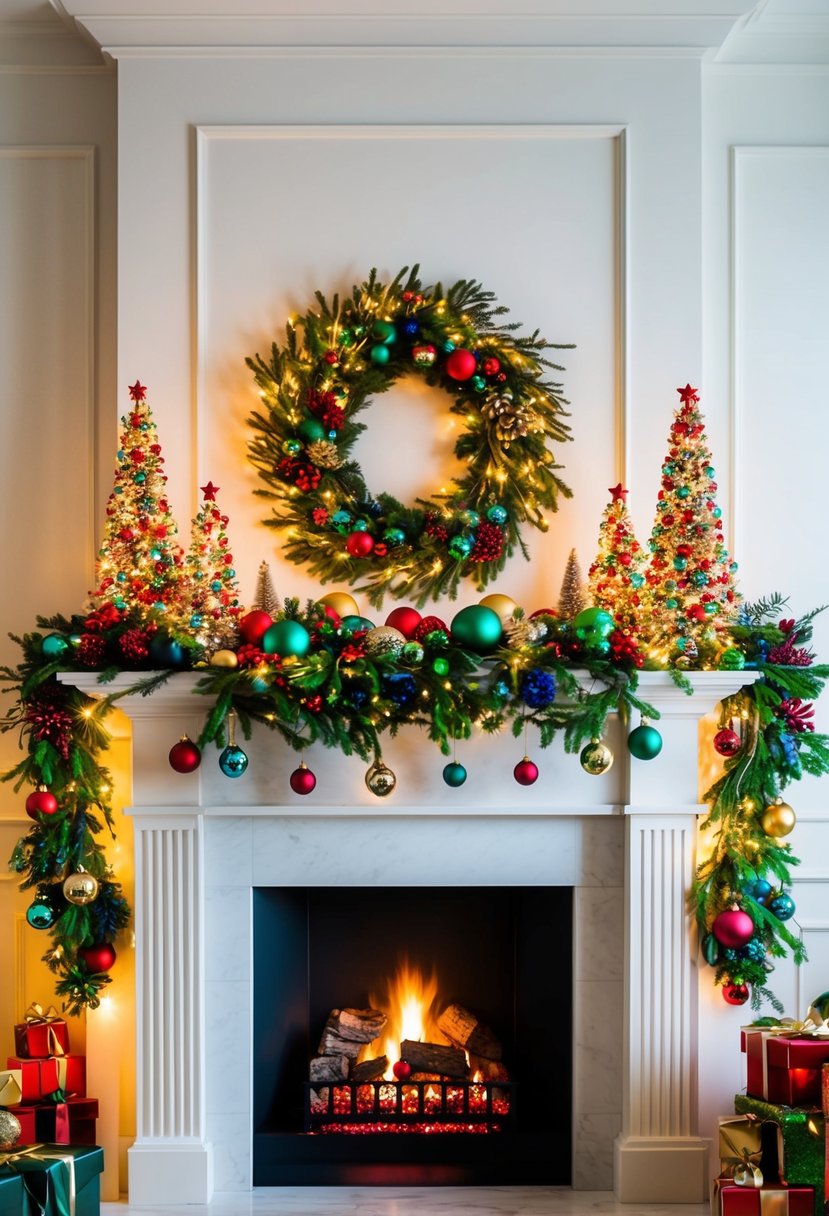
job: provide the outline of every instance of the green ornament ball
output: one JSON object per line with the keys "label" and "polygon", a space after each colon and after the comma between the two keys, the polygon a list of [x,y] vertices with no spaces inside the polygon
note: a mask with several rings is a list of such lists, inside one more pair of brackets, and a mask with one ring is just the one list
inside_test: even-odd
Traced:
{"label": "green ornament ball", "polygon": [[451,762],[446,764],[443,770],[443,779],[445,784],[453,788],[457,788],[463,785],[467,778],[467,771],[463,765],[457,762]]}
{"label": "green ornament ball", "polygon": [[465,526],[473,528],[477,527],[480,522],[480,515],[476,511],[469,509],[465,509],[460,512],[459,517],[460,520]]}
{"label": "green ornament ball", "polygon": [[300,424],[298,428],[299,434],[309,443],[316,442],[323,439],[326,433],[322,424],[315,418],[306,418]]}
{"label": "green ornament ball", "polygon": [[401,655],[401,659],[407,666],[414,667],[418,666],[422,663],[424,656],[424,648],[420,643],[413,641],[409,641],[404,646]]}
{"label": "green ornament ball", "polygon": [[385,530],[383,534],[383,539],[388,546],[392,548],[402,545],[405,541],[406,537],[403,530],[395,527],[390,527]]}
{"label": "green ornament ball", "polygon": [[51,659],[59,659],[69,648],[69,644],[61,635],[52,633],[43,638],[41,645],[41,651],[44,656]]}
{"label": "green ornament ball", "polygon": [[377,320],[372,327],[372,335],[381,342],[387,345],[394,343],[397,336],[396,329],[393,323],[381,320]]}
{"label": "green ornament ball", "polygon": [[454,641],[463,647],[479,653],[484,653],[495,648],[501,640],[502,632],[501,619],[495,611],[482,605],[472,605],[462,609],[456,614],[451,623],[451,636]]}
{"label": "green ornament ball", "polygon": [[473,547],[473,542],[469,537],[462,535],[457,535],[452,537],[448,544],[448,551],[450,555],[457,560],[462,560],[469,556]]}
{"label": "green ornament ball", "polygon": [[577,614],[572,623],[577,636],[582,640],[605,639],[612,633],[615,626],[614,618],[609,612],[597,607],[589,607]]}
{"label": "green ornament ball", "polygon": [[351,346],[353,342],[353,335],[350,330],[344,329],[340,331],[337,340],[338,344],[346,348]]}
{"label": "green ornament ball", "polygon": [[302,449],[302,445],[297,439],[287,439],[281,445],[283,453],[289,456],[296,456]]}
{"label": "green ornament ball", "polygon": [[487,386],[485,378],[477,375],[471,378],[470,385],[475,393],[483,393],[486,389]]}
{"label": "green ornament ball", "polygon": [[390,351],[386,345],[376,345],[371,348],[370,355],[372,362],[378,365],[384,365],[388,363],[390,359]]}
{"label": "green ornament ball", "polygon": [[450,667],[448,660],[442,657],[438,657],[433,661],[432,668],[436,675],[445,676],[448,674]]}
{"label": "green ornament ball", "polygon": [[812,1009],[816,1011],[822,1019],[826,1020],[829,1016],[829,992],[824,992],[814,999],[810,1003]]}
{"label": "green ornament ball", "polygon": [[267,654],[276,654],[282,657],[303,657],[308,651],[310,647],[310,636],[308,632],[299,622],[292,620],[282,620],[271,625],[263,635],[261,644],[263,651]]}
{"label": "green ornament ball", "polygon": [[718,668],[722,670],[732,670],[736,671],[743,670],[745,666],[745,657],[743,653],[739,648],[733,647],[729,647],[724,650],[719,657],[718,664]]}
{"label": "green ornament ball", "polygon": [[635,758],[645,761],[653,759],[661,753],[663,742],[662,737],[657,729],[643,722],[629,734],[627,741],[628,750]]}
{"label": "green ornament ball", "polygon": [[502,527],[506,522],[508,518],[508,512],[506,508],[499,504],[495,504],[487,510],[486,515],[489,522]]}

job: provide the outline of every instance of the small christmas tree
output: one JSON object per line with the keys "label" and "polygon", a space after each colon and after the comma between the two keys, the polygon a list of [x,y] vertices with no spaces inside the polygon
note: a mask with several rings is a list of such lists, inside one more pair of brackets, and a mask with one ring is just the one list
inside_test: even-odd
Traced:
{"label": "small christmas tree", "polygon": [[641,616],[642,592],[645,582],[645,555],[635,536],[632,522],[626,503],[627,491],[620,483],[609,490],[611,498],[605,509],[600,527],[599,552],[589,570],[589,592],[594,605],[612,613],[618,629],[632,635],[639,633]]}
{"label": "small christmas tree", "polygon": [[672,665],[713,665],[724,644],[720,639],[739,605],[733,575],[738,566],[729,559],[722,532],[721,511],[714,498],[717,488],[697,391],[688,384],[679,390],[680,404],[672,424],[650,545],[651,555],[647,573],[646,611],[641,618],[654,654]]}
{"label": "small christmas tree", "polygon": [[183,563],[183,551],[175,539],[178,529],[170,510],[165,491],[166,477],[162,471],[163,459],[155,425],[146,397],[146,387],[137,381],[129,389],[132,406],[128,415],[123,416],[114,486],[107,503],[105,533],[98,555],[96,596],[113,604],[126,613],[136,613],[139,619],[161,618],[170,630],[185,625],[189,606],[189,595]]}
{"label": "small christmas tree", "polygon": [[257,609],[265,612],[275,619],[282,611],[282,604],[275,590],[269,564],[263,560],[260,564],[258,572],[255,594],[251,609]]}
{"label": "small christmas tree", "polygon": [[567,620],[571,619],[588,606],[590,602],[584,587],[584,581],[575,548],[569,554],[561,587],[558,606],[558,611],[561,618]]}
{"label": "small christmas tree", "polygon": [[197,642],[210,652],[235,643],[237,636],[237,622],[243,610],[240,604],[236,577],[226,529],[228,517],[222,514],[216,503],[218,488],[211,482],[201,488],[204,499],[201,509],[193,521],[187,563],[191,588],[189,625],[194,630]]}

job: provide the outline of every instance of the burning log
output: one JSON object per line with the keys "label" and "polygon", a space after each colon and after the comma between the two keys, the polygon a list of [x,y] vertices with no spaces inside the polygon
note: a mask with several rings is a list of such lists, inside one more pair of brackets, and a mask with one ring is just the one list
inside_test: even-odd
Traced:
{"label": "burning log", "polygon": [[342,1038],[363,1043],[371,1042],[381,1034],[387,1022],[387,1014],[375,1009],[344,1008],[331,1010],[326,1028],[330,1028]]}
{"label": "burning log", "polygon": [[389,1064],[388,1056],[384,1055],[373,1059],[365,1060],[355,1065],[352,1070],[351,1079],[356,1085],[381,1080]]}
{"label": "burning log", "polygon": [[349,1059],[343,1055],[322,1055],[311,1059],[309,1069],[309,1078],[311,1082],[328,1083],[336,1084],[348,1080],[350,1063]]}
{"label": "burning log", "polygon": [[490,1028],[478,1020],[477,1015],[457,1004],[451,1004],[438,1016],[437,1025],[445,1036],[458,1047],[489,1060],[501,1061],[502,1056],[502,1045]]}
{"label": "burning log", "polygon": [[479,1073],[482,1080],[486,1082],[509,1081],[509,1072],[505,1065],[501,1062],[470,1053],[470,1074],[475,1078]]}
{"label": "burning log", "polygon": [[437,1044],[417,1042],[405,1039],[400,1046],[401,1058],[411,1065],[412,1073],[427,1073],[450,1077],[466,1078],[469,1073],[464,1052],[454,1047]]}

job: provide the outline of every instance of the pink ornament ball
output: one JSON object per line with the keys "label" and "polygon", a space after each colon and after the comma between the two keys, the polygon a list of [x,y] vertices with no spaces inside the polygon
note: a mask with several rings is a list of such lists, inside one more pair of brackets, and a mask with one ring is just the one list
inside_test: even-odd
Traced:
{"label": "pink ornament ball", "polygon": [[384,624],[398,630],[407,640],[411,639],[422,620],[422,616],[416,609],[406,606],[401,606],[391,611]]}
{"label": "pink ornament ball", "polygon": [[753,937],[755,930],[754,922],[747,913],[738,908],[733,908],[721,912],[715,919],[712,926],[712,933],[719,943],[727,948],[738,949],[745,945]]}
{"label": "pink ornament ball", "polygon": [[199,767],[201,760],[200,748],[185,736],[171,748],[168,757],[170,765],[174,771],[184,774],[195,771]]}
{"label": "pink ornament ball", "polygon": [[474,356],[469,350],[457,349],[448,355],[445,365],[446,374],[454,380],[461,382],[470,379],[476,370],[477,364]]}
{"label": "pink ornament ball", "polygon": [[367,557],[372,551],[374,547],[374,541],[372,537],[368,532],[362,531],[354,531],[347,536],[346,543],[346,548],[349,554],[353,557]]}
{"label": "pink ornament ball", "polygon": [[239,622],[239,630],[242,640],[246,643],[252,645],[258,645],[266,631],[273,623],[271,616],[262,610],[254,609],[241,618]]}
{"label": "pink ornament ball", "polygon": [[514,768],[514,777],[516,782],[524,786],[529,786],[533,784],[537,781],[539,774],[539,770],[535,763],[525,756]]}
{"label": "pink ornament ball", "polygon": [[292,772],[289,779],[291,788],[296,795],[308,795],[313,791],[316,785],[316,778],[314,774],[307,765],[303,763]]}

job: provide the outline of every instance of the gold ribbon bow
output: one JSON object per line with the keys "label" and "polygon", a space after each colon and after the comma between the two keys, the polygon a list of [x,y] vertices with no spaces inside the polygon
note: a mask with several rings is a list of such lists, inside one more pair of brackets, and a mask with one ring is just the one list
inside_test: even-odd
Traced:
{"label": "gold ribbon bow", "polygon": [[0,1070],[0,1107],[14,1106],[22,1101],[22,1070]]}
{"label": "gold ribbon bow", "polygon": [[76,1196],[75,1159],[70,1155],[61,1153],[53,1149],[47,1149],[44,1145],[36,1144],[8,1153],[0,1153],[0,1165],[7,1165],[14,1170],[17,1163],[25,1158],[33,1161],[52,1162],[62,1162],[66,1168],[68,1216],[76,1216]]}
{"label": "gold ribbon bow", "polygon": [[759,1167],[761,1156],[761,1150],[752,1151],[745,1147],[738,1147],[721,1125],[720,1128],[720,1138],[726,1144],[732,1155],[722,1159],[723,1164],[729,1168],[731,1176],[735,1185],[760,1188],[763,1184],[763,1174]]}
{"label": "gold ribbon bow", "polygon": [[50,1023],[64,1021],[53,1004],[48,1006],[46,1010],[37,1002],[32,1002],[24,1015],[25,1021],[31,1026],[43,1024],[47,1026],[47,1040],[50,1055],[58,1057],[65,1055],[64,1050]]}

